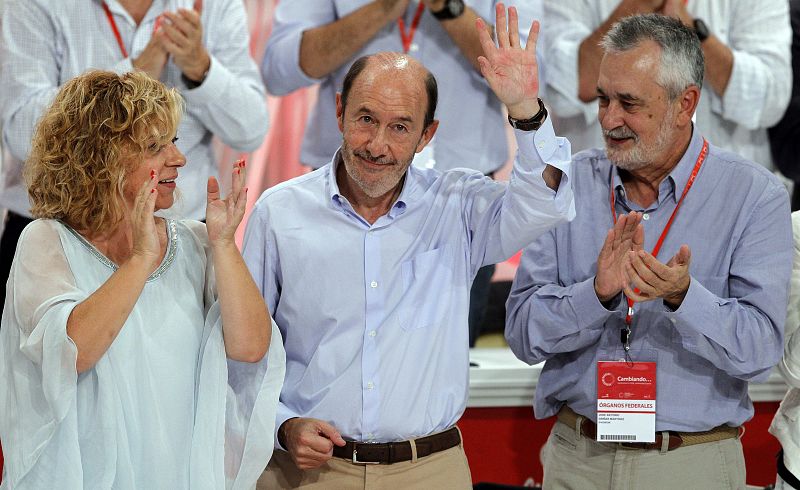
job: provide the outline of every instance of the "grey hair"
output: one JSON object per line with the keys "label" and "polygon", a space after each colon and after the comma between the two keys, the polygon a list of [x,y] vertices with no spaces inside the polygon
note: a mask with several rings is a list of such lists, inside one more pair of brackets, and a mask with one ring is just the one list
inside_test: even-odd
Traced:
{"label": "grey hair", "polygon": [[686,26],[678,19],[658,14],[628,16],[614,24],[600,43],[606,52],[623,52],[635,48],[642,42],[650,40],[661,46],[661,63],[656,82],[665,89],[670,99],[675,99],[687,88],[692,85],[702,88],[704,73],[704,57],[698,37],[692,29]]}

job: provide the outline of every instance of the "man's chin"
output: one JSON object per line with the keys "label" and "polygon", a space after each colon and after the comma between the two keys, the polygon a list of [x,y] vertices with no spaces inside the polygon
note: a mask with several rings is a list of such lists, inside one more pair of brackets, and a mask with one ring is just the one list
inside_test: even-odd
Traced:
{"label": "man's chin", "polygon": [[637,170],[647,166],[650,163],[639,159],[632,159],[630,155],[627,155],[622,152],[610,151],[606,147],[606,154],[609,161],[617,167],[628,171]]}

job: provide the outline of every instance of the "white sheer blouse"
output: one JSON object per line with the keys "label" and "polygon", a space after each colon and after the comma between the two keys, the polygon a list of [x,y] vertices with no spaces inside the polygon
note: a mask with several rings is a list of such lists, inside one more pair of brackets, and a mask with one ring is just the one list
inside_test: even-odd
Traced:
{"label": "white sheer blouse", "polygon": [[209,243],[204,224],[193,221],[167,221],[168,245],[164,260],[148,280],[130,316],[109,349],[93,368],[79,375],[76,371],[77,349],[65,331],[70,311],[108,279],[117,267],[72,229],[56,220],[36,220],[23,231],[10,275],[0,331],[0,435],[6,460],[2,488],[46,488],[137,489],[150,488],[193,489],[252,488],[272,454],[275,410],[284,374],[285,356],[279,331],[273,322],[271,348],[261,363],[250,364],[226,360]]}

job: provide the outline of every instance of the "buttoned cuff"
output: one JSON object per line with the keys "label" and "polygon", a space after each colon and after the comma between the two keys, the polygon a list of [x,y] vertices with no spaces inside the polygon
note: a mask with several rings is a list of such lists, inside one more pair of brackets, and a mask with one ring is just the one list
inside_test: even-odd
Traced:
{"label": "buttoned cuff", "polygon": [[[606,309],[602,304],[597,296],[594,287],[595,275],[583,281],[575,284],[571,289],[571,294],[572,298],[571,303],[579,324],[579,328],[582,330],[593,326],[602,325],[613,315],[618,314],[620,305],[623,301],[618,301],[614,310]],[[622,299],[622,294],[618,296]]]}
{"label": "buttoned cuff", "polygon": [[276,414],[276,421],[274,435],[274,443],[275,447],[286,451],[287,449],[282,446],[279,441],[278,434],[283,423],[292,418],[297,418],[301,416],[294,412],[287,407],[283,402],[279,402],[277,407]]}
{"label": "buttoned cuff", "polygon": [[182,87],[182,93],[189,107],[208,103],[219,98],[220,94],[224,93],[232,76],[231,72],[218,61],[214,56],[209,53],[210,61],[209,69],[206,77],[200,85],[191,89],[187,87]]}
{"label": "buttoned cuff", "polygon": [[[696,344],[696,340],[704,336],[714,339],[713,330],[719,327],[714,322],[714,316],[711,311],[710,305],[718,306],[728,301],[718,297],[705,288],[699,281],[691,276],[689,288],[681,304],[677,309],[673,310],[662,302],[662,311],[680,333],[682,338],[692,344]],[[701,331],[708,326],[709,332]]]}

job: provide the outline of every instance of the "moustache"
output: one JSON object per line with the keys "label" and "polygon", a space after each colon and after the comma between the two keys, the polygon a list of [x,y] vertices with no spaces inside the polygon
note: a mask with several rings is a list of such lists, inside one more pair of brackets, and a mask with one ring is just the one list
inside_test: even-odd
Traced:
{"label": "moustache", "polygon": [[616,139],[631,138],[635,140],[633,141],[638,141],[638,135],[629,128],[624,126],[602,131],[605,138],[612,138]]}
{"label": "moustache", "polygon": [[353,154],[358,157],[368,161],[372,163],[385,165],[390,164],[395,164],[396,160],[386,157],[374,157],[366,151],[360,150],[353,150]]}

